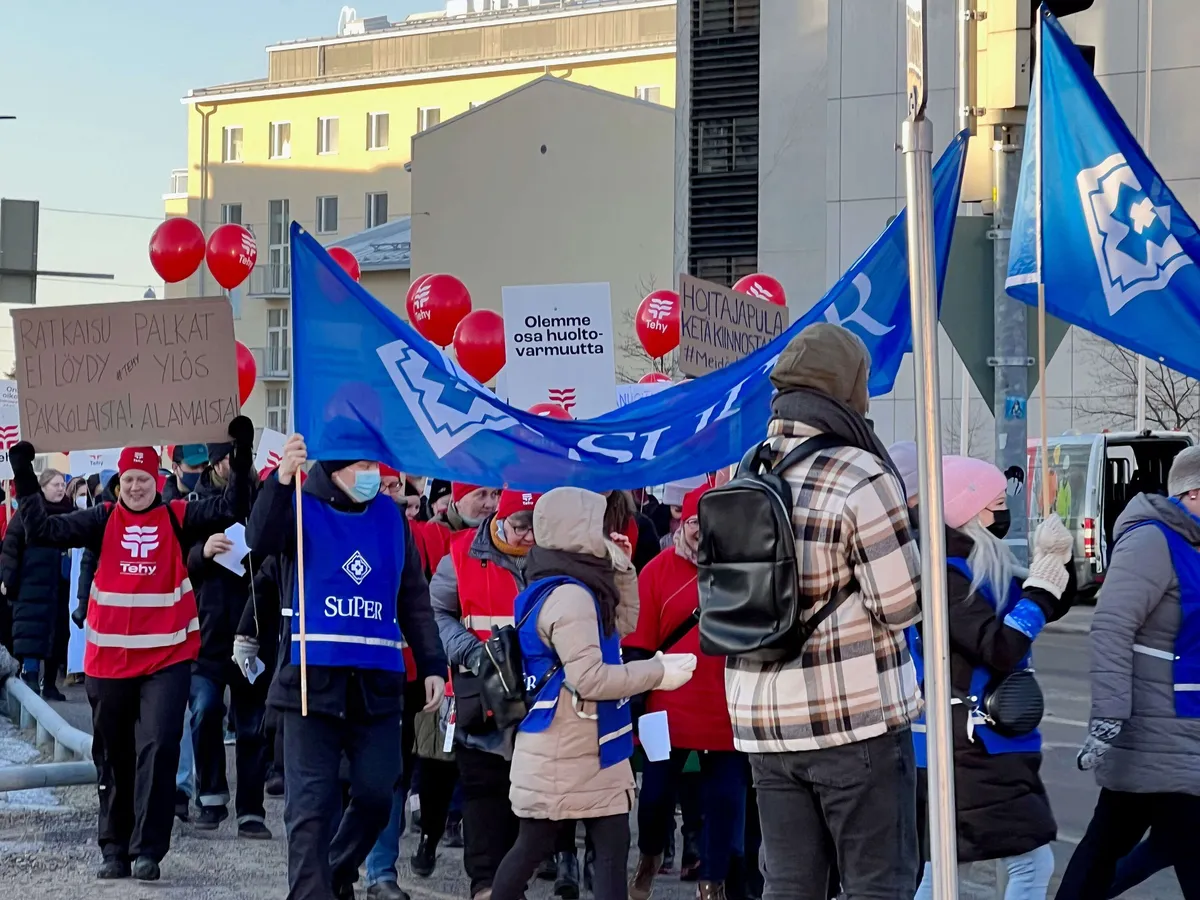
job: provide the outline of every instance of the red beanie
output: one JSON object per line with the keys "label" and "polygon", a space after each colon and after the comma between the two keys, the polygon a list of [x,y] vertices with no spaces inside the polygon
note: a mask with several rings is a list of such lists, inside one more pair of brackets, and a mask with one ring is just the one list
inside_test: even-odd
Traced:
{"label": "red beanie", "polygon": [[698,515],[698,505],[700,497],[712,488],[705,484],[692,490],[685,495],[681,509],[682,509],[680,521],[685,522],[691,518]]}
{"label": "red beanie", "polygon": [[393,468],[381,462],[380,461],[379,466],[380,477],[400,477],[400,473]]}
{"label": "red beanie", "polygon": [[456,503],[472,492],[480,489],[479,485],[470,484],[458,482],[452,482],[452,500]]}
{"label": "red beanie", "polygon": [[514,513],[524,510],[532,510],[541,494],[514,490],[505,490],[501,493],[498,503],[496,514],[496,519],[503,519]]}
{"label": "red beanie", "polygon": [[159,465],[160,459],[157,451],[154,447],[146,446],[139,447],[128,447],[123,449],[119,457],[118,468],[118,473],[122,474],[131,470],[139,470],[156,478],[159,473]]}

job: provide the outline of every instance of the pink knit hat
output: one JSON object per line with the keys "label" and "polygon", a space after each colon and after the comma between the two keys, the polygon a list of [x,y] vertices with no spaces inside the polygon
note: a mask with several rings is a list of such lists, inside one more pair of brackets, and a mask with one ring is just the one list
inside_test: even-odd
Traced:
{"label": "pink knit hat", "polygon": [[961,528],[977,516],[1001,495],[1006,492],[1007,482],[1002,472],[994,465],[986,461],[960,456],[945,456],[943,462],[944,507],[946,524],[953,528]]}

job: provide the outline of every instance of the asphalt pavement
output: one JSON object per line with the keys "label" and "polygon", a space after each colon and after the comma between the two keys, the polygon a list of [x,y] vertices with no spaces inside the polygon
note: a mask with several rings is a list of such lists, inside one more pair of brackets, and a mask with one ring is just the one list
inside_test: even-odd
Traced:
{"label": "asphalt pavement", "polygon": [[[59,790],[64,806],[58,810],[0,810],[0,880],[4,896],[26,900],[47,900],[86,895],[92,898],[160,898],[164,900],[265,900],[286,894],[286,859],[281,818],[282,799],[267,799],[268,823],[276,837],[270,842],[238,841],[235,827],[229,820],[215,833],[198,832],[191,824],[176,824],[172,850],[163,865],[163,881],[154,885],[96,882],[92,875],[100,859],[95,843],[95,790],[87,787]],[[1089,705],[1087,628],[1092,611],[1082,608],[1050,628],[1037,640],[1035,666],[1046,697],[1043,774],[1059,826],[1059,840],[1053,845],[1057,862],[1054,888],[1076,844],[1085,831],[1098,793],[1091,775],[1077,771],[1074,758],[1086,732]],[[407,859],[415,848],[415,838],[405,835],[401,857],[401,883],[416,900],[460,900],[469,896],[469,886],[462,869],[461,851],[442,848],[437,871],[431,879],[419,879],[408,870]],[[1123,896],[1137,900],[1175,900],[1182,897],[1173,874],[1168,870]],[[960,895],[966,900],[995,900],[995,866],[978,864]],[[663,876],[656,885],[655,900],[691,900],[696,889],[672,876]],[[55,705],[78,727],[90,726],[89,710],[80,688],[72,688],[69,702]],[[551,900],[550,885],[539,882],[529,891],[529,900]],[[232,747],[228,770],[233,771]]]}

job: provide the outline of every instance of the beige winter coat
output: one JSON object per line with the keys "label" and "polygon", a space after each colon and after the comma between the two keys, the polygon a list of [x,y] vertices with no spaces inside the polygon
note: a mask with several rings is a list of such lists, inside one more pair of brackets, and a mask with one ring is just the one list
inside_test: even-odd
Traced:
{"label": "beige winter coat", "polygon": [[[654,659],[613,666],[603,663],[595,602],[590,594],[578,586],[565,585],[550,593],[537,619],[540,637],[553,648],[564,664],[565,682],[551,726],[541,733],[517,732],[512,762],[510,798],[514,813],[521,818],[564,820],[594,818],[631,812],[635,782],[628,760],[601,770],[599,763],[597,720],[579,715],[595,715],[595,701],[621,699],[656,688],[665,673],[660,662]],[[534,512],[534,531],[539,547],[613,558],[621,597],[617,612],[617,626],[622,638],[635,628],[638,608],[637,581],[632,564],[619,551],[612,555],[603,537],[604,497],[578,488],[556,488],[539,499]],[[568,685],[578,696],[578,712]]]}

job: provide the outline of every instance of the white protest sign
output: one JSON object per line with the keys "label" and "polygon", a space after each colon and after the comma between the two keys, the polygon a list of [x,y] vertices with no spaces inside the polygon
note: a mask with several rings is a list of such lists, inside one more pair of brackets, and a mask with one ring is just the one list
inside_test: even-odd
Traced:
{"label": "white protest sign", "polygon": [[616,387],[617,408],[621,408],[645,397],[652,396],[664,390],[674,386],[672,382],[653,382],[649,383],[620,384]]}
{"label": "white protest sign", "polygon": [[13,380],[0,380],[0,479],[8,480],[14,476],[8,457],[8,450],[20,440],[18,390],[17,382]]}
{"label": "white protest sign", "polygon": [[281,460],[286,439],[285,435],[272,429],[264,428],[260,436],[254,464],[256,470],[260,472],[278,467]]}
{"label": "white protest sign", "polygon": [[70,476],[74,477],[98,474],[105,470],[117,470],[120,454],[123,448],[111,448],[102,450],[72,451],[69,455]]}
{"label": "white protest sign", "polygon": [[506,385],[509,405],[524,409],[545,401],[560,404],[576,419],[596,417],[617,407],[610,287],[606,282],[577,284],[514,286],[502,287],[502,295],[506,353]]}

